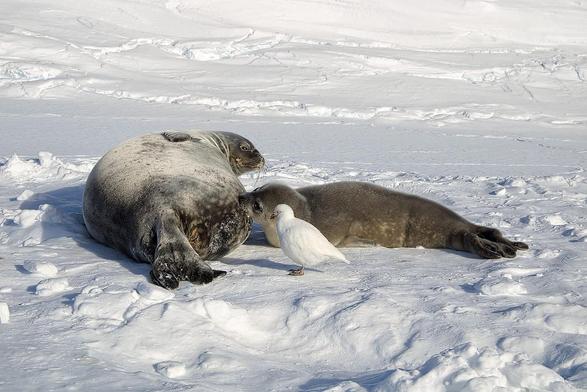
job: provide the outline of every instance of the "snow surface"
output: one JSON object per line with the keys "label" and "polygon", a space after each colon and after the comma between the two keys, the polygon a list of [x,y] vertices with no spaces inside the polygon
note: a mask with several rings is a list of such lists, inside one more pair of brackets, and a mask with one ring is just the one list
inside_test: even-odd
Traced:
{"label": "snow surface", "polygon": [[[278,391],[287,390],[316,391],[562,391],[587,390],[587,224],[587,178],[584,173],[587,150],[587,4],[580,0],[301,1],[91,0],[3,0],[0,4],[0,200],[0,390]],[[477,223],[499,228],[510,237],[527,242],[531,249],[510,260],[489,261],[447,250],[358,248],[343,250],[353,264],[331,264],[326,271],[309,271],[300,279],[286,275],[291,265],[279,249],[267,247],[257,227],[246,244],[212,266],[230,273],[207,286],[184,285],[169,294],[147,282],[149,268],[89,239],[80,216],[84,179],[102,154],[125,139],[144,133],[187,128],[234,131],[251,139],[269,161],[264,173],[242,177],[248,190],[274,179],[296,186],[342,180],[367,181],[437,200]]]}
{"label": "snow surface", "polygon": [[9,322],[10,318],[10,313],[9,309],[8,304],[4,303],[5,302],[0,302],[0,324],[5,324]]}

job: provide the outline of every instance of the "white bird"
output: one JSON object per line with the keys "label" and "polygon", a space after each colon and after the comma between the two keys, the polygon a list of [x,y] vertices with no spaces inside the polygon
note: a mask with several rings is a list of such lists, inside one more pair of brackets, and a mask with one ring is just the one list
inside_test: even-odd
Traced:
{"label": "white bird", "polygon": [[290,270],[290,275],[300,276],[304,274],[304,265],[314,265],[319,263],[328,259],[336,259],[349,263],[345,256],[333,245],[324,236],[318,229],[311,224],[303,220],[296,218],[291,207],[285,204],[279,204],[275,208],[271,218],[276,220],[276,227],[282,251],[287,256],[296,263],[301,265],[300,268]]}

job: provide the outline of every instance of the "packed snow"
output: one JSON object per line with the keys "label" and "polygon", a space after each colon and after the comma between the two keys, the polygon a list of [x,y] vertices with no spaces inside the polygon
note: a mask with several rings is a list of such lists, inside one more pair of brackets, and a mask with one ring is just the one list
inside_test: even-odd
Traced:
{"label": "packed snow", "polygon": [[10,313],[9,309],[8,304],[4,302],[0,302],[0,324],[4,324],[9,322],[10,318]]}
{"label": "packed snow", "polygon": [[56,266],[50,262],[46,261],[40,261],[28,260],[23,263],[23,268],[27,271],[31,273],[37,273],[46,276],[53,277],[57,275],[58,271]]}
{"label": "packed snow", "polygon": [[[0,351],[0,390],[169,391],[568,391],[587,390],[587,177],[585,173],[587,150],[587,3],[578,0],[350,1],[257,0],[246,2],[180,0],[32,1],[0,1]],[[336,263],[298,278],[286,275],[292,264],[279,249],[268,247],[258,226],[246,243],[228,256],[210,264],[229,273],[204,287],[183,283],[173,293],[149,283],[149,268],[89,239],[80,211],[85,179],[101,155],[124,140],[142,133],[194,128],[237,132],[253,141],[267,159],[267,169],[241,178],[247,190],[275,180],[298,186],[345,180],[365,181],[436,200],[474,222],[500,229],[506,236],[531,245],[514,259],[484,260],[456,251],[424,249],[343,248],[351,264]]]}

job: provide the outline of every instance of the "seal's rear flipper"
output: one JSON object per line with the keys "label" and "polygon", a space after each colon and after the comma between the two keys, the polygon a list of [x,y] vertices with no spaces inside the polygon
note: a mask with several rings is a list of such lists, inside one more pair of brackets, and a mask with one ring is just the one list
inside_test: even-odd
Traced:
{"label": "seal's rear flipper", "polygon": [[163,212],[159,220],[156,230],[157,234],[157,245],[152,265],[151,276],[153,283],[169,289],[174,289],[178,287],[180,281],[184,280],[198,284],[209,283],[215,278],[225,274],[225,271],[215,271],[205,262],[199,256],[191,246],[187,238],[181,229],[181,223],[174,211]]}
{"label": "seal's rear flipper", "polygon": [[523,242],[517,242],[511,241],[505,238],[499,230],[487,227],[479,226],[477,230],[477,234],[482,238],[502,244],[505,244],[517,250],[526,250],[529,248],[528,245]]}
{"label": "seal's rear flipper", "polygon": [[512,242],[512,245],[517,248],[515,249],[522,250],[528,250],[529,248],[529,247],[526,243],[522,242]]}
{"label": "seal's rear flipper", "polygon": [[[516,256],[516,251],[524,248],[518,248],[511,242],[502,237],[503,241],[498,241],[497,237],[483,238],[483,236],[475,233],[468,232],[464,234],[464,240],[463,242],[466,250],[483,258],[490,259],[495,259],[503,257],[512,258]],[[489,230],[494,230],[501,236],[498,230],[492,229]]]}

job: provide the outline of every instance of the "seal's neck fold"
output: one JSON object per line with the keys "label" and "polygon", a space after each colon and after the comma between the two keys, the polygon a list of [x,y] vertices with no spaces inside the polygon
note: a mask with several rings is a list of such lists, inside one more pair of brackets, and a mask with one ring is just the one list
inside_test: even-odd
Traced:
{"label": "seal's neck fold", "polygon": [[226,157],[227,161],[230,162],[230,151],[228,146],[226,142],[222,138],[215,134],[208,134],[210,135],[206,135],[205,139],[204,139],[210,146],[219,150],[224,157]]}

